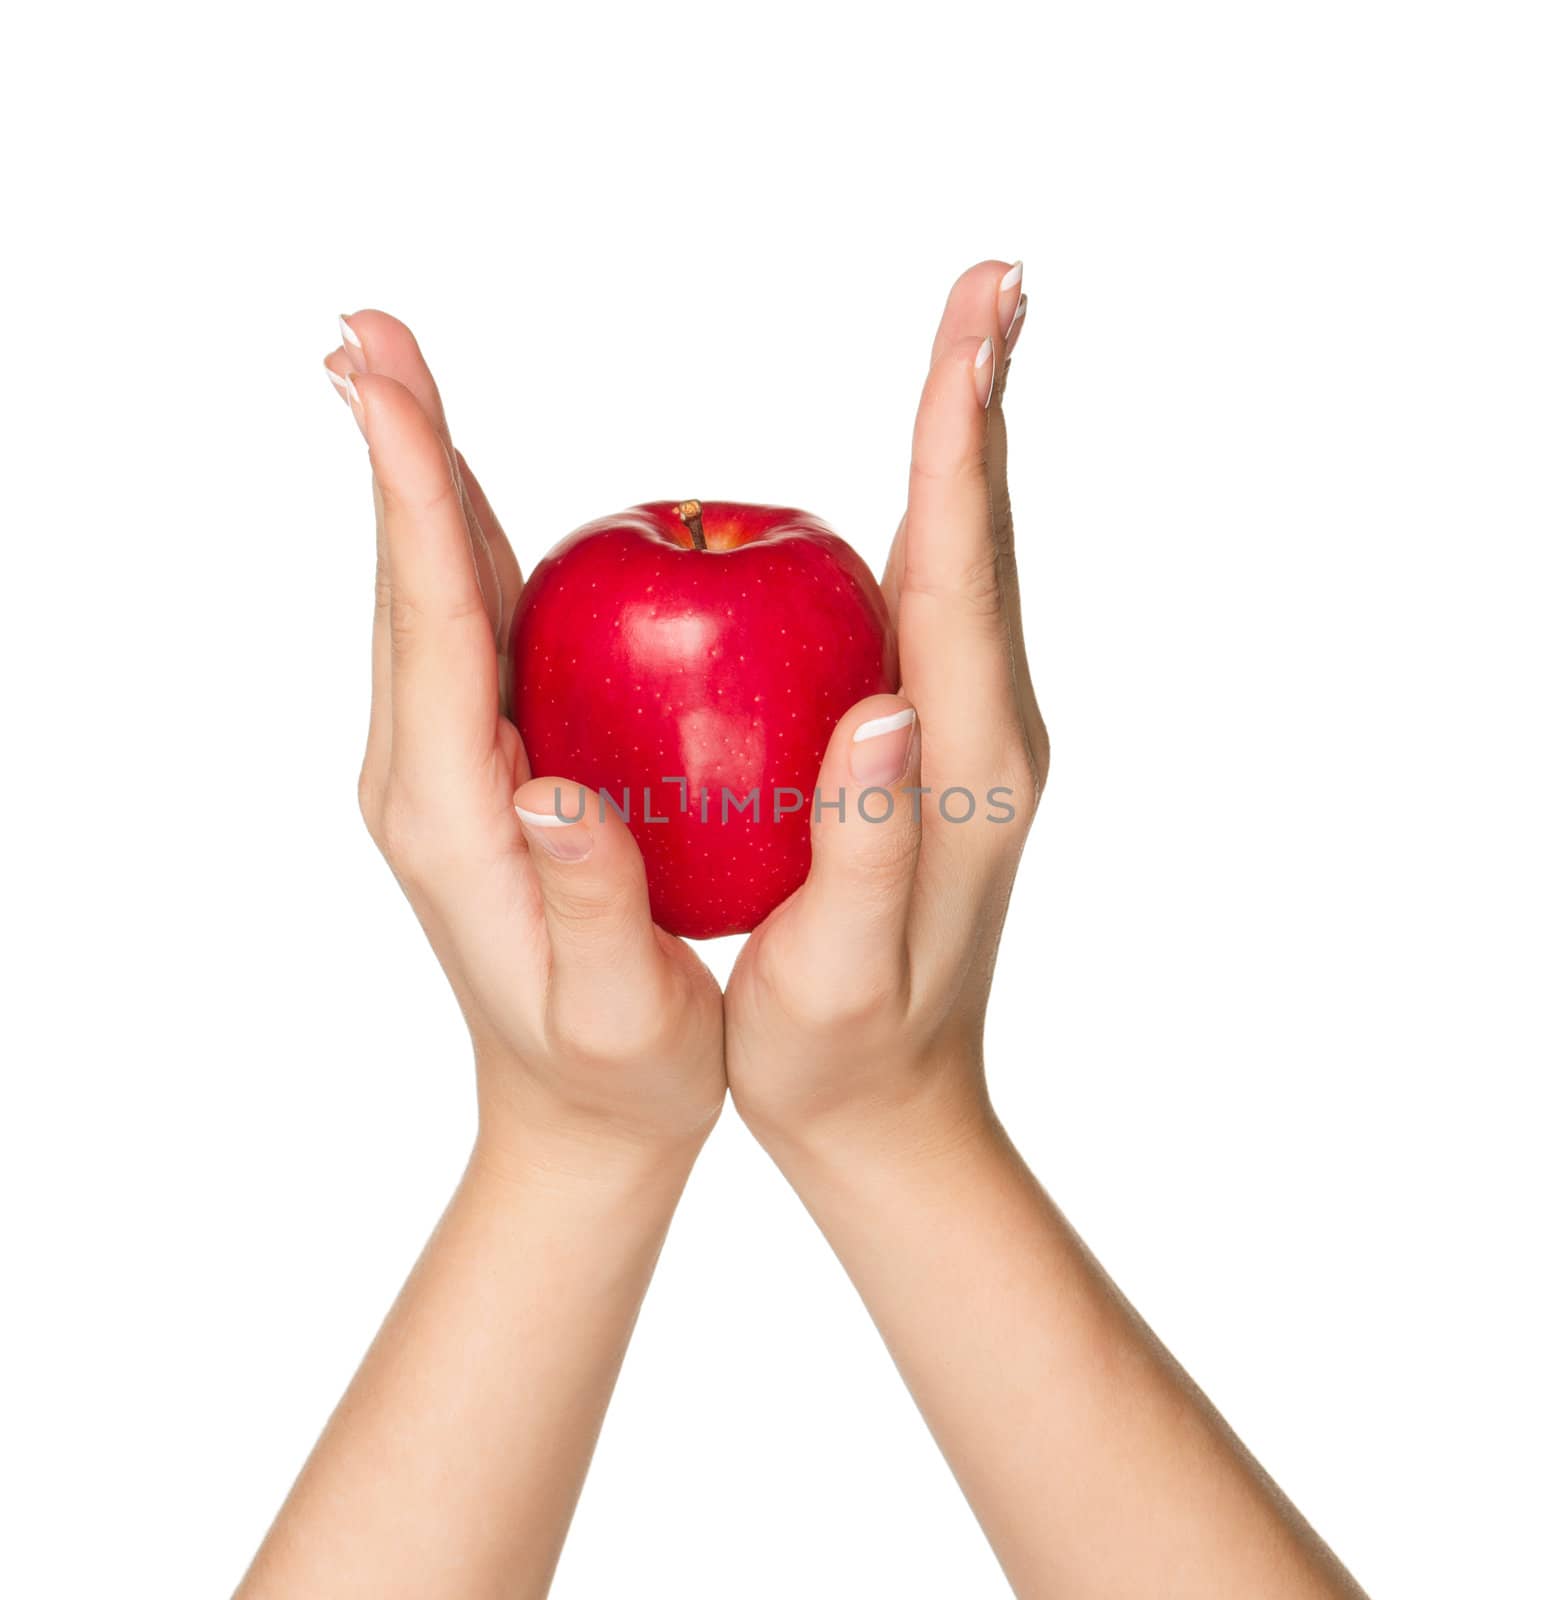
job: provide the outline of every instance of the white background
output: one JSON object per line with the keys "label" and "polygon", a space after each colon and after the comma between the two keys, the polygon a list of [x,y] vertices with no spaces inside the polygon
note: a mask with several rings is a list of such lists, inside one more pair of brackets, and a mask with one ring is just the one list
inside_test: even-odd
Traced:
{"label": "white background", "polygon": [[[1056,760],[1013,911],[989,1023],[993,1092],[1013,1134],[1121,1284],[1376,1598],[1556,1593],[1557,599],[1561,350],[1556,13],[1543,4],[978,6],[588,7],[55,7],[13,21],[0,72],[4,196],[3,913],[3,1593],[206,1597],[231,1589],[445,1200],[473,1131],[470,1071],[455,1005],[354,809],[366,696],[372,541],[364,451],[319,366],[339,311],[378,304],[415,326],[444,386],[455,428],[528,563],[579,521],[645,498],[695,494],[807,505],[880,561],[898,516],[919,375],[948,282],[974,259],[1023,255],[1032,309],[1009,400],[1028,628]],[[1001,1596],[1004,1582],[847,1283],[782,1182],[730,1117],[698,1166],[644,1312],[557,1581],[558,1596]]]}

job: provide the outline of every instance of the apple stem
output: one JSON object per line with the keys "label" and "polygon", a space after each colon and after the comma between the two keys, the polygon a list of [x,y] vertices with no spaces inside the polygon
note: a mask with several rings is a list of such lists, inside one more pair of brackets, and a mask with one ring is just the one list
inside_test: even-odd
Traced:
{"label": "apple stem", "polygon": [[676,509],[680,518],[689,529],[695,550],[704,551],[708,549],[703,528],[701,503],[697,500],[689,500],[680,504]]}

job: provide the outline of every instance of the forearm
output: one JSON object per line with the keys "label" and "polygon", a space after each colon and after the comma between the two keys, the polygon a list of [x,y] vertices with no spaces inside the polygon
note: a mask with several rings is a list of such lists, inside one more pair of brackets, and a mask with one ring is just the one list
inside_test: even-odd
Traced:
{"label": "forearm", "polygon": [[1353,1597],[1361,1593],[1123,1298],[1034,1179],[995,1121],[975,1115],[954,1124],[936,1123],[873,1142],[822,1139],[780,1146],[774,1152],[855,1283],[1020,1597],[1239,1595]]}
{"label": "forearm", "polygon": [[256,1558],[240,1596],[454,1596],[545,1595],[635,1319],[695,1151],[593,1154],[578,1146],[561,1151],[481,1140],[461,1184]]}

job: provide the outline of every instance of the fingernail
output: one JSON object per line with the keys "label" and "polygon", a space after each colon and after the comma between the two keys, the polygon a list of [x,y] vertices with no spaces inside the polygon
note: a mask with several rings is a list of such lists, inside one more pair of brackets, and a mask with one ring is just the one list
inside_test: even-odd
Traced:
{"label": "fingernail", "polygon": [[916,718],[915,710],[908,707],[898,712],[864,722],[854,732],[849,753],[849,768],[853,781],[863,786],[885,786],[898,780],[905,772],[908,762],[913,728]]}
{"label": "fingernail", "polygon": [[1008,350],[1011,354],[1014,346],[1022,329],[1022,322],[1026,314],[1028,303],[1028,296],[1022,294],[1016,307],[1012,321],[1005,337]]}
{"label": "fingernail", "polygon": [[338,322],[344,348],[349,364],[354,371],[366,371],[366,364],[363,354],[362,341],[345,316],[339,315]]}
{"label": "fingernail", "polygon": [[1013,322],[1020,295],[1023,273],[1023,262],[1016,260],[1000,281],[997,308],[998,327],[1005,329],[1005,337]]}
{"label": "fingernail", "polygon": [[993,392],[997,366],[992,362],[993,350],[993,341],[988,338],[983,341],[975,357],[973,367],[978,401],[984,409],[990,404]]}
{"label": "fingernail", "polygon": [[361,398],[350,374],[342,375],[327,367],[328,376],[347,402],[359,430],[367,436],[363,418]]}
{"label": "fingernail", "polygon": [[553,858],[566,862],[583,861],[591,852],[594,843],[591,831],[552,813],[537,813],[515,805],[515,811],[525,830],[528,840]]}

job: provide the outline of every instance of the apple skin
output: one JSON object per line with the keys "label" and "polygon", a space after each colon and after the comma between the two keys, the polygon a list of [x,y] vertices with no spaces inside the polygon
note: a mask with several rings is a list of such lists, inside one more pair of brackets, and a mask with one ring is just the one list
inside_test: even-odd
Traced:
{"label": "apple skin", "polygon": [[[865,696],[898,688],[897,649],[883,594],[861,557],[819,519],[795,509],[721,502],[685,503],[703,523],[704,550],[698,548],[677,502],[653,502],[587,524],[565,538],[535,567],[518,603],[510,635],[511,713],[523,738],[533,775],[563,777],[631,800],[629,823],[645,861],[653,920],[668,932],[697,939],[749,931],[805,880],[810,860],[809,816],[824,750],[841,715]],[[760,790],[758,819],[752,806],[721,821],[722,788],[739,798]],[[775,818],[773,795],[785,787],[808,797],[800,809]],[[710,795],[708,818],[699,817],[701,787]],[[687,780],[687,809],[674,781]]]}

